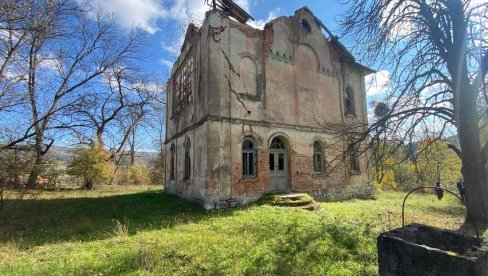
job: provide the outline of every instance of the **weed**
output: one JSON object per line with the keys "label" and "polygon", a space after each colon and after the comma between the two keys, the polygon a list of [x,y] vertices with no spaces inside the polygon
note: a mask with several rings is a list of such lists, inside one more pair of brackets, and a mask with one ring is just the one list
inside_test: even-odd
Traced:
{"label": "weed", "polygon": [[120,221],[116,219],[112,219],[113,225],[114,223],[114,228],[112,234],[113,237],[118,238],[128,238],[129,236],[129,223],[127,219],[128,218],[124,218],[124,222],[122,224]]}

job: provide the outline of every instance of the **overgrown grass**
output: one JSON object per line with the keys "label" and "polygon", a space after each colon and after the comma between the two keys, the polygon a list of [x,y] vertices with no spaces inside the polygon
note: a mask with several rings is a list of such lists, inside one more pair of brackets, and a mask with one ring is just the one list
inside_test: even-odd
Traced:
{"label": "overgrown grass", "polygon": [[[143,191],[132,190],[126,191],[109,188],[97,191],[44,192],[34,198],[19,200],[8,200],[4,209],[0,213],[0,274],[31,275],[61,275],[78,274],[82,275],[155,274],[213,274],[217,275],[244,274],[310,275],[314,274],[341,275],[376,275],[377,268],[376,237],[380,232],[400,226],[401,204],[404,194],[392,192],[379,193],[376,200],[353,200],[335,203],[322,203],[319,211],[312,212],[298,209],[278,207],[262,204],[220,211],[206,212],[190,204],[156,190],[146,191],[147,187],[142,187]],[[407,209],[407,222],[416,222],[453,229],[461,227],[465,212],[464,208],[453,199],[448,197],[439,202],[433,195],[416,194],[409,199]]]}

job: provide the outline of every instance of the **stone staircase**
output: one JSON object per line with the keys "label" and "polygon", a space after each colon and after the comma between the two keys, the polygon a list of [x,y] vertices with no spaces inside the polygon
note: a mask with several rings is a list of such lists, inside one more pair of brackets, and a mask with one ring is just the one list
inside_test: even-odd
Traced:
{"label": "stone staircase", "polygon": [[320,206],[313,199],[310,195],[303,193],[292,193],[288,194],[271,195],[270,198],[271,205],[283,207],[292,207],[299,208],[311,211],[317,210]]}

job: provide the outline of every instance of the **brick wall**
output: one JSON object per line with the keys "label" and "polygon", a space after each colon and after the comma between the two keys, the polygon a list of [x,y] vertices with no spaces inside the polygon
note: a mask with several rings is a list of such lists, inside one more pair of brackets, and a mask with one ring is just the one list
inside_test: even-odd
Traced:
{"label": "brick wall", "polygon": [[242,162],[233,162],[232,167],[232,197],[237,199],[245,197],[260,197],[261,195],[269,190],[269,149],[257,149],[257,164],[256,177],[242,177]]}

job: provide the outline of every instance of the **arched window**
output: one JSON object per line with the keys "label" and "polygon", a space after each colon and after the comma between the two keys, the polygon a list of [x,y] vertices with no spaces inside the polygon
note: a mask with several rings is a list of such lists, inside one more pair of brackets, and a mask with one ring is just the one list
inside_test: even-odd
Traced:
{"label": "arched window", "polygon": [[243,176],[251,176],[251,177],[256,175],[256,149],[254,140],[250,138],[245,138],[242,145],[242,170]]}
{"label": "arched window", "polygon": [[346,87],[344,98],[345,96],[345,101],[344,99],[345,105],[345,113],[354,115],[355,113],[354,99],[354,95],[352,89],[348,87],[347,89]]}
{"label": "arched window", "polygon": [[312,32],[311,31],[311,27],[308,21],[304,19],[302,19],[301,22],[301,27],[303,31],[303,32],[308,33]]}
{"label": "arched window", "polygon": [[189,180],[190,179],[191,167],[190,148],[191,144],[190,145],[190,140],[187,138],[184,145],[185,151],[185,160],[184,173],[184,178],[185,180]]}
{"label": "arched window", "polygon": [[359,172],[360,171],[359,160],[359,149],[358,144],[350,144],[349,147],[349,153],[351,170],[355,172]]}
{"label": "arched window", "polygon": [[257,67],[255,61],[249,57],[245,57],[241,59],[239,66],[240,76],[240,92],[253,96],[257,96]]}
{"label": "arched window", "polygon": [[173,144],[171,144],[170,151],[170,180],[174,180],[175,178],[175,145]]}
{"label": "arched window", "polygon": [[285,149],[285,146],[283,142],[278,137],[274,137],[272,141],[270,147],[272,149]]}
{"label": "arched window", "polygon": [[320,143],[316,141],[313,145],[313,166],[314,172],[323,172],[323,152],[322,147]]}

